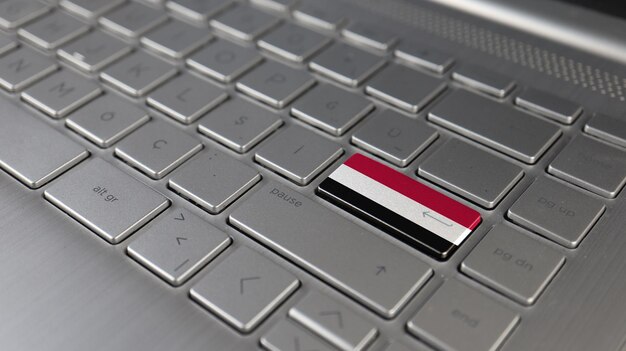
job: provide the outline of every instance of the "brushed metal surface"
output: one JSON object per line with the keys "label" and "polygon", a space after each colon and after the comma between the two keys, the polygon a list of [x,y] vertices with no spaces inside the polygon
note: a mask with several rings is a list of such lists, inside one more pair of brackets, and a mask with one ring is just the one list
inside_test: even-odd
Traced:
{"label": "brushed metal surface", "polygon": [[618,18],[609,16],[592,10],[573,6],[555,1],[537,0],[439,0],[431,0],[469,12],[485,18],[563,43],[626,64],[626,42],[623,34],[626,29],[626,23]]}
{"label": "brushed metal surface", "polygon": [[[502,351],[549,350],[626,350],[626,257],[626,201],[622,193],[610,201],[588,193],[606,203],[607,211],[576,250],[568,250],[541,238],[535,239],[566,256],[566,264],[533,307],[523,307],[458,272],[459,265],[493,225],[503,221],[505,212],[532,182],[583,127],[594,112],[601,112],[625,121],[624,82],[626,67],[613,62],[430,3],[404,0],[315,0],[317,4],[344,16],[377,23],[452,56],[460,62],[479,64],[512,77],[522,86],[532,86],[580,103],[586,110],[533,167],[516,162],[527,173],[494,211],[481,211],[484,222],[446,263],[439,263],[418,252],[414,254],[435,270],[434,276],[393,320],[385,322],[378,316],[294,266],[227,225],[228,209],[218,216],[211,216],[183,201],[175,201],[233,237],[233,247],[244,245],[258,250],[296,275],[303,285],[292,297],[250,335],[242,336],[188,298],[189,288],[207,272],[203,269],[180,288],[172,288],[124,254],[126,241],[114,248],[45,201],[40,190],[31,191],[5,173],[0,171],[0,323],[0,348],[4,351],[42,350],[192,350],[227,351],[259,350],[259,338],[286,316],[287,311],[309,291],[320,291],[348,306],[379,329],[380,336],[372,347],[372,351],[381,351],[392,339],[413,349],[423,349],[423,343],[406,334],[405,325],[445,279],[459,280],[518,313],[522,320],[502,347]],[[182,129],[212,149],[218,149],[258,170],[264,178],[261,183],[285,181],[252,161],[252,153],[240,155],[198,134],[195,123]],[[425,120],[428,109],[414,117],[436,129],[441,136],[401,172],[413,176],[419,166],[454,134]],[[94,155],[115,163],[124,171],[138,177],[143,175],[113,157],[110,151],[97,149],[87,141],[70,132],[70,137],[91,150]],[[334,208],[315,196],[313,189],[347,156],[343,157],[300,191],[326,208]],[[341,215],[393,244],[401,245],[377,230],[340,211]],[[349,143],[351,132],[335,140],[346,149],[346,155],[362,151]],[[34,114],[58,130],[66,131],[62,123],[31,109]],[[286,126],[305,125],[289,116],[287,109],[277,112]],[[154,181],[144,178],[144,182],[167,194],[166,180]],[[176,122],[151,109],[152,118],[170,123]],[[464,204],[469,202],[433,184],[438,190]],[[231,208],[245,202],[249,195],[243,195]],[[373,102],[379,110],[387,108],[378,102]],[[317,80],[331,84],[328,79],[318,76]],[[320,136],[325,133],[303,126]],[[488,37],[497,45],[488,46]],[[133,101],[138,106],[144,106],[142,101]],[[106,93],[116,94],[109,86]],[[232,85],[226,88],[233,95]],[[478,145],[487,152],[496,152]],[[224,259],[219,257],[210,266]]]}
{"label": "brushed metal surface", "polygon": [[180,298],[163,284],[142,272],[140,267],[117,253],[79,224],[73,221],[42,199],[38,193],[29,192],[4,173],[0,172],[0,265],[4,268],[1,274],[0,305],[2,309],[0,320],[0,348],[7,351],[30,350],[243,350],[245,340],[236,338],[233,332],[207,318],[206,313],[184,299]]}

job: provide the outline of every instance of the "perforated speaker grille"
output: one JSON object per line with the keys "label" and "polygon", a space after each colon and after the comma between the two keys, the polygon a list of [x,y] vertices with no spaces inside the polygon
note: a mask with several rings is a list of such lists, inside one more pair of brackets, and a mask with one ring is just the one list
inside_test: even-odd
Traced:
{"label": "perforated speaker grille", "polygon": [[626,101],[626,78],[554,52],[466,22],[422,7],[399,0],[345,0],[356,5],[389,17],[394,20],[423,30],[431,34],[450,41],[488,54],[561,80],[621,101]]}

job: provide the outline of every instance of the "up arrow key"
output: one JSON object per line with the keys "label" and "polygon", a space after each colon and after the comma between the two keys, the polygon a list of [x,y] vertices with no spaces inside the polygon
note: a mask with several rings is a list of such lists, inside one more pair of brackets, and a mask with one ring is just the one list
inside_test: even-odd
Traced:
{"label": "up arrow key", "polygon": [[288,311],[289,318],[290,317],[330,343],[340,350],[366,350],[373,341],[378,333],[377,329],[353,311],[337,301],[319,293],[310,293],[304,298]]}
{"label": "up arrow key", "polygon": [[377,269],[376,276],[380,275],[382,273],[386,273],[386,267],[382,265],[378,266],[377,265]]}
{"label": "up arrow key", "polygon": [[184,241],[189,240],[185,237],[176,237],[177,244],[180,245],[181,245],[181,241]]}

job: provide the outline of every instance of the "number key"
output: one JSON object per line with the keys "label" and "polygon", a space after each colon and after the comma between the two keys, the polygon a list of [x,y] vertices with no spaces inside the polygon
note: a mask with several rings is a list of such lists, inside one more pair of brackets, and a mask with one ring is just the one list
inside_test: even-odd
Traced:
{"label": "number key", "polygon": [[260,35],[276,25],[279,21],[277,18],[248,6],[239,6],[234,9],[227,12],[210,21],[212,27],[235,38],[242,40],[253,40]]}
{"label": "number key", "polygon": [[185,56],[198,48],[210,40],[212,36],[209,32],[202,28],[192,26],[179,21],[173,20],[141,38],[141,43],[145,46],[157,52],[172,58],[179,59]]}
{"label": "number key", "polygon": [[132,2],[107,14],[99,19],[99,23],[110,30],[124,36],[134,38],[138,37],[149,30],[166,21],[167,17],[163,12],[148,6],[136,2]]}
{"label": "number key", "polygon": [[303,23],[312,27],[333,31],[340,27],[346,20],[346,17],[341,13],[332,9],[326,8],[315,2],[303,2],[293,13],[294,18]]}
{"label": "number key", "polygon": [[379,50],[386,51],[397,42],[398,38],[392,33],[383,28],[371,23],[359,22],[352,22],[347,27],[342,30],[342,35],[348,39],[362,45],[368,46]]}
{"label": "number key", "polygon": [[59,11],[45,17],[41,20],[21,28],[17,32],[18,36],[44,49],[55,49],[60,45],[73,39],[89,30],[89,26],[67,14]]}
{"label": "number key", "polygon": [[302,62],[326,45],[331,40],[318,33],[293,24],[286,24],[266,36],[257,43],[259,47],[286,59],[297,62]]}
{"label": "number key", "polygon": [[51,10],[50,7],[37,0],[10,0],[8,1],[4,1],[0,3],[0,26],[4,29],[13,29],[18,27],[25,23],[38,17]]}
{"label": "number key", "polygon": [[197,22],[203,22],[217,13],[222,11],[233,4],[231,0],[170,0],[166,2],[166,7],[174,13]]}

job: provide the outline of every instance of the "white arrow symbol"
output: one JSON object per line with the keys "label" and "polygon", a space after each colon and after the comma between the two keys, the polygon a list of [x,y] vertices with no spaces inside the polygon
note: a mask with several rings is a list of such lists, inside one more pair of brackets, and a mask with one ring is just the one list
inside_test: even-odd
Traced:
{"label": "white arrow symbol", "polygon": [[428,217],[448,227],[451,227],[452,225],[452,224],[445,222],[432,215],[431,215],[429,211],[425,211],[421,214],[423,214],[423,217]]}

